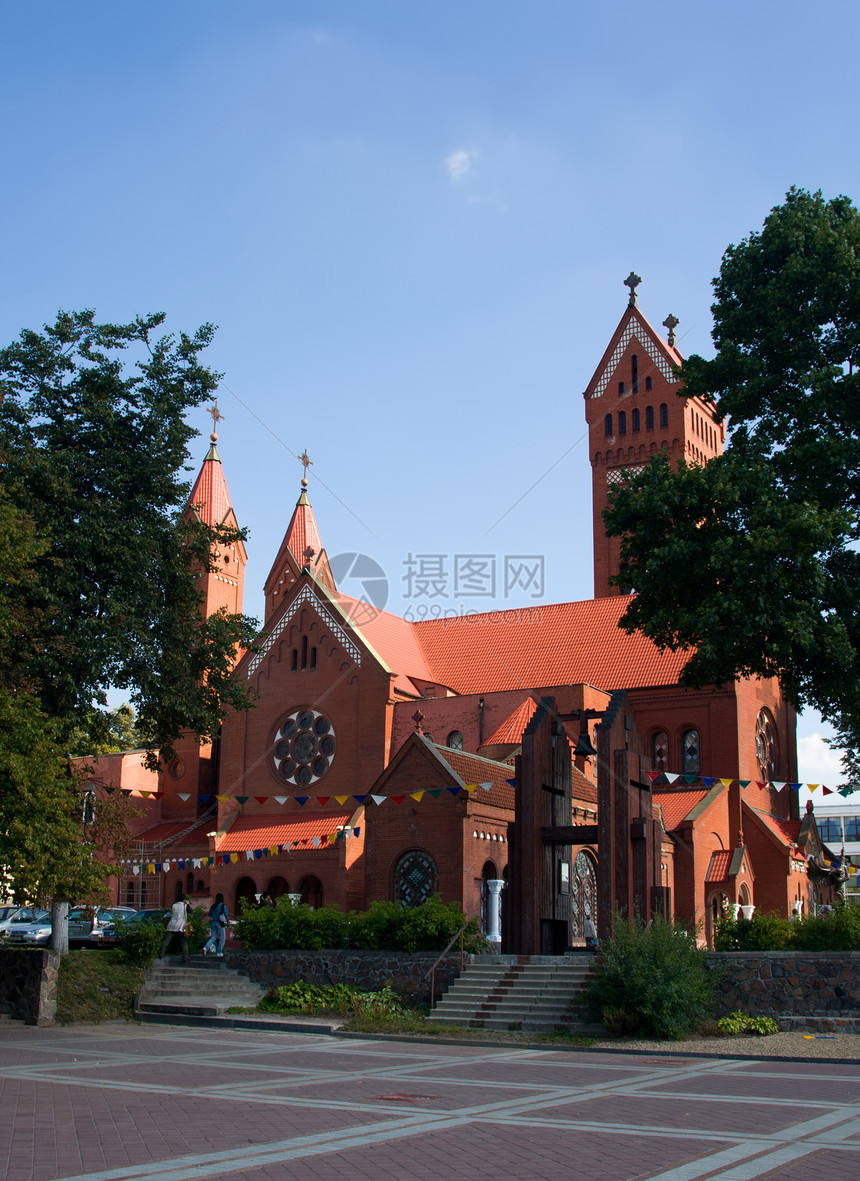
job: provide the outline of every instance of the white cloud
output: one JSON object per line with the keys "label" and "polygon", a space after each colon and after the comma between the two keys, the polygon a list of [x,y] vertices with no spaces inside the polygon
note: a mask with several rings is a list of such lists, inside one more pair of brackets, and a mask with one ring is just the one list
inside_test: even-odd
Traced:
{"label": "white cloud", "polygon": [[444,163],[449,178],[454,184],[462,181],[474,172],[474,166],[480,155],[480,151],[475,148],[459,148],[452,152],[445,158]]}

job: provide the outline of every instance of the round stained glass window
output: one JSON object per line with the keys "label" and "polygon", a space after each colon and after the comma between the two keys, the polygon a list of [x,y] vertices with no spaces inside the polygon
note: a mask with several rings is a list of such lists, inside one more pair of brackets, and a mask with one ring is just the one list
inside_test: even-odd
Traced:
{"label": "round stained glass window", "polygon": [[283,721],[274,737],[272,748],[272,759],[275,772],[281,781],[303,787],[311,786],[326,773],[335,755],[336,743],[334,729],[330,721],[317,710],[303,708],[295,710]]}

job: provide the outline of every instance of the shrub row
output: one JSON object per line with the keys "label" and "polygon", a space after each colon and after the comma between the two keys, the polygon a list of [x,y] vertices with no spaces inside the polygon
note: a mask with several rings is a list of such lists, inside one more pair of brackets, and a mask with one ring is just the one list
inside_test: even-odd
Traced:
{"label": "shrub row", "polygon": [[755,912],[750,920],[740,917],[735,921],[727,911],[716,920],[714,935],[714,949],[718,951],[845,951],[860,950],[860,908],[844,905],[818,916],[801,916],[790,920],[775,912]]}
{"label": "shrub row", "polygon": [[[285,896],[274,906],[257,907],[245,904],[233,931],[246,950],[294,950],[361,949],[415,952],[443,950],[467,919],[458,901],[444,904],[437,896],[414,908],[391,902],[373,902],[367,911],[345,913],[333,907],[313,909],[303,903],[295,906]],[[471,919],[465,931],[466,951],[481,951],[485,943],[479,933],[477,919]]]}

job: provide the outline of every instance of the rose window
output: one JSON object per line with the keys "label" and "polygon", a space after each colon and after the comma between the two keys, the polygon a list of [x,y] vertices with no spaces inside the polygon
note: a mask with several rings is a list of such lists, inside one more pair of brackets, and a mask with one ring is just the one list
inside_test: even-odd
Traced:
{"label": "rose window", "polygon": [[780,764],[778,736],[775,721],[767,710],[761,709],[756,722],[755,739],[757,760],[760,771],[764,780],[772,781],[780,778]]}
{"label": "rose window", "polygon": [[311,785],[317,781],[326,773],[335,755],[336,744],[334,730],[330,720],[314,709],[301,709],[293,712],[284,720],[275,736],[273,754],[273,762],[277,777],[287,783],[303,787]]}

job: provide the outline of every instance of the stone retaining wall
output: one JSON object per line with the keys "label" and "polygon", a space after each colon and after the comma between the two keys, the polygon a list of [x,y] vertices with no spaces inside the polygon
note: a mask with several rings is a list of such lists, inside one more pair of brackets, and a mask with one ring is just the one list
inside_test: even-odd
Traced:
{"label": "stone retaining wall", "polygon": [[58,973],[60,958],[59,953],[48,948],[20,949],[0,949],[0,1012],[34,1025],[51,1025],[56,1018]]}
{"label": "stone retaining wall", "polygon": [[[357,986],[367,991],[376,991],[389,982],[400,997],[411,1004],[430,1000],[430,980],[424,978],[437,958],[439,953],[422,953],[340,950],[318,951],[263,951],[249,952],[232,950],[224,953],[228,966],[248,975],[255,982],[271,987],[301,980],[318,985],[343,983]],[[436,969],[435,985],[437,998],[460,974],[460,951],[445,956]],[[471,962],[471,957],[466,955],[466,963]]]}
{"label": "stone retaining wall", "polygon": [[708,955],[708,966],[722,971],[718,994],[718,1016],[740,1010],[755,1016],[770,1016],[776,1019],[782,1029],[809,1028],[826,1031],[860,1032],[860,952],[723,952]]}

